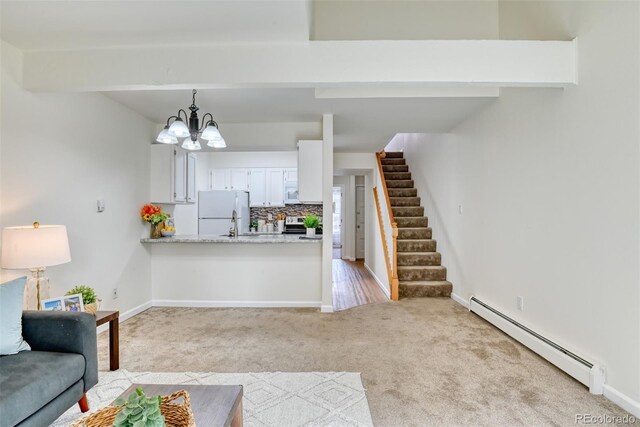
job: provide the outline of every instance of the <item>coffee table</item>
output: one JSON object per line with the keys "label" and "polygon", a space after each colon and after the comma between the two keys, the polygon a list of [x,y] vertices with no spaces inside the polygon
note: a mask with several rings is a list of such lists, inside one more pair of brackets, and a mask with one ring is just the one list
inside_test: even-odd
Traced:
{"label": "coffee table", "polygon": [[180,390],[186,390],[189,394],[191,407],[197,427],[243,427],[242,403],[243,387],[239,385],[185,385],[175,384],[171,385],[161,384],[133,384],[119,396],[126,397],[140,387],[144,389],[146,395],[151,396],[161,395],[166,396]]}

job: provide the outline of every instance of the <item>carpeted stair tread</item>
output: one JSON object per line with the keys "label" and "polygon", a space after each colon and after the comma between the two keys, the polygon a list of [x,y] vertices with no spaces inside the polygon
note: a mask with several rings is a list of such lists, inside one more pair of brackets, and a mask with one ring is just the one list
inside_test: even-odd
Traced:
{"label": "carpeted stair tread", "polygon": [[385,181],[386,180],[411,180],[411,172],[384,172]]}
{"label": "carpeted stair tread", "polygon": [[407,217],[424,216],[424,207],[418,206],[414,206],[410,207],[392,207],[392,212],[395,217]]}
{"label": "carpeted stair tread", "polygon": [[408,282],[404,281],[400,281],[399,286],[399,293],[401,298],[422,297],[451,297],[452,285],[449,281],[412,281]]}
{"label": "carpeted stair tread", "polygon": [[384,166],[385,165],[403,165],[407,164],[404,158],[382,158],[380,163]]}
{"label": "carpeted stair tread", "polygon": [[414,181],[412,180],[385,180],[388,188],[413,188],[414,186]]}
{"label": "carpeted stair tread", "polygon": [[446,268],[441,266],[398,266],[398,277],[400,281],[423,281],[446,280]]}
{"label": "carpeted stair tread", "polygon": [[383,165],[382,168],[383,168],[383,172],[408,172],[408,165]]}
{"label": "carpeted stair tread", "polygon": [[398,252],[397,257],[398,266],[437,266],[441,264],[441,254],[437,252]]}
{"label": "carpeted stair tread", "polygon": [[419,216],[417,217],[399,217],[395,218],[396,223],[399,228],[403,228],[410,227],[408,228],[419,227],[428,227],[428,218],[424,216]]}
{"label": "carpeted stair tread", "polygon": [[413,188],[388,188],[388,191],[389,197],[416,197],[417,195],[417,189]]}
{"label": "carpeted stair tread", "polygon": [[400,228],[399,226],[398,231],[398,240],[404,240],[427,239],[431,239],[432,235],[432,230],[428,227],[406,227]]}
{"label": "carpeted stair tread", "polygon": [[392,207],[413,206],[420,206],[421,202],[421,201],[420,197],[390,197],[390,202]]}
{"label": "carpeted stair tread", "polygon": [[403,158],[403,152],[385,152],[385,158]]}
{"label": "carpeted stair tread", "polygon": [[398,253],[403,252],[436,252],[436,241],[432,239],[407,239],[405,240],[398,240],[397,245]]}

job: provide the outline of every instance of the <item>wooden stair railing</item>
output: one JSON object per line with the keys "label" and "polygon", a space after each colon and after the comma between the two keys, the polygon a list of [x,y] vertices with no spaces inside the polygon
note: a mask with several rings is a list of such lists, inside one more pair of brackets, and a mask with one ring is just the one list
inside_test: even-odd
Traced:
{"label": "wooden stair railing", "polygon": [[380,153],[376,153],[378,168],[387,207],[388,215],[391,224],[392,234],[392,252],[391,257],[389,256],[384,229],[384,223],[382,219],[382,214],[379,202],[379,196],[376,188],[374,188],[374,193],[383,243],[388,276],[390,285],[391,299],[396,302],[399,298],[399,282],[397,268],[397,246],[398,228],[392,210],[381,159],[385,157],[385,152],[383,151]]}

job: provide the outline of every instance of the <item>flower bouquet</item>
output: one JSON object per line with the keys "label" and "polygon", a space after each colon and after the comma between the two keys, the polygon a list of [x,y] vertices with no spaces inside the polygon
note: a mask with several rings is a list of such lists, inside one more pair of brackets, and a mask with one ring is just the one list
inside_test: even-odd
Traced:
{"label": "flower bouquet", "polygon": [[150,238],[157,239],[161,237],[161,231],[164,226],[164,221],[168,219],[169,215],[163,212],[161,207],[150,204],[146,204],[141,208],[140,213],[141,218],[145,221],[151,224]]}

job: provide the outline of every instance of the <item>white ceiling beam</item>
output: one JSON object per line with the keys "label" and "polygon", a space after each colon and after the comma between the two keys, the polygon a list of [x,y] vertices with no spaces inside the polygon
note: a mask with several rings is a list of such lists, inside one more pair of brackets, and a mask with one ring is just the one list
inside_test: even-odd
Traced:
{"label": "white ceiling beam", "polygon": [[325,87],[315,88],[315,99],[330,99],[395,98],[494,98],[499,97],[499,87],[464,85],[456,86],[412,85],[380,85],[376,86]]}
{"label": "white ceiling beam", "polygon": [[95,91],[206,88],[271,87],[334,87],[358,85],[426,84],[451,86],[462,85],[483,85],[495,87],[561,87],[576,83],[576,42],[540,41],[473,40],[468,41],[431,40],[427,41],[329,41],[292,44],[179,46],[91,50],[24,52],[24,88],[34,91]]}

